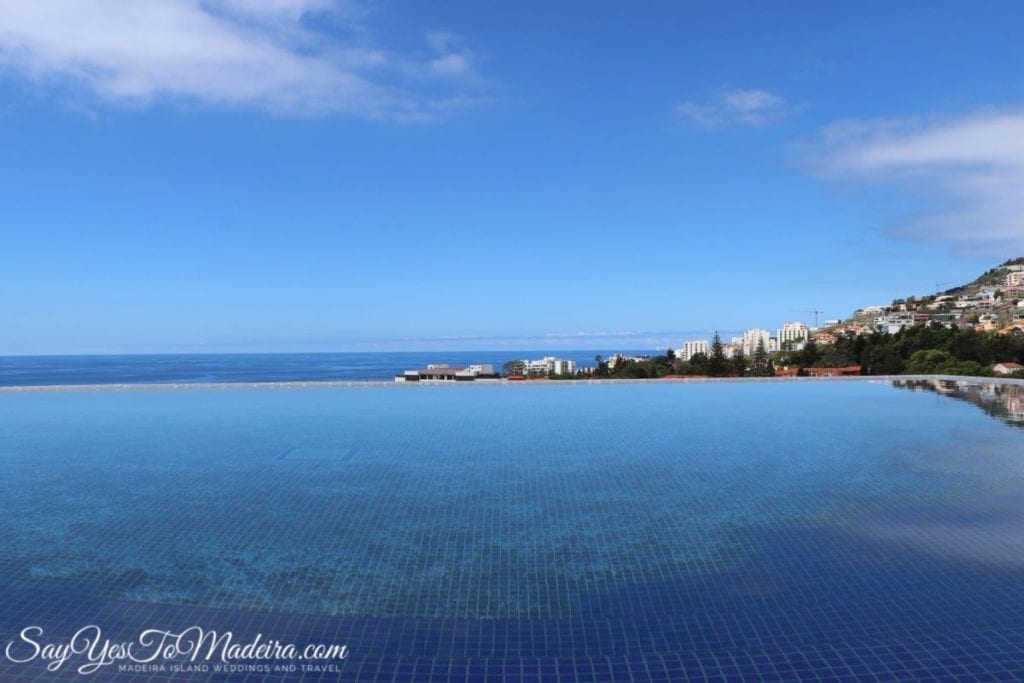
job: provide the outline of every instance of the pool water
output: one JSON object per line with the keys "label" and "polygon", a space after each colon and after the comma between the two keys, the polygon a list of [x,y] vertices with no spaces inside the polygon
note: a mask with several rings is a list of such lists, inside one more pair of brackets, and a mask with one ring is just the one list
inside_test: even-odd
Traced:
{"label": "pool water", "polygon": [[1024,679],[1024,433],[1012,418],[1018,387],[841,381],[423,386],[3,392],[0,400],[0,680],[80,680],[71,664],[49,672],[42,661],[14,662],[1,651],[25,626],[38,625],[57,642],[90,623],[124,640],[147,628],[205,627],[293,642],[346,643],[350,651],[339,672],[168,673],[107,668],[101,680],[519,680]]}

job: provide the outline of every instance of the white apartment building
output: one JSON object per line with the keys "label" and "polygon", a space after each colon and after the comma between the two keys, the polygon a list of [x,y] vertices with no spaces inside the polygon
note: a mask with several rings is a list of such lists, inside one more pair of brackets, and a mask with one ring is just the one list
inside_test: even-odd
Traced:
{"label": "white apartment building", "polygon": [[548,374],[551,370],[546,359],[530,360],[524,360],[524,372],[528,375]]}
{"label": "white apartment building", "polygon": [[690,340],[683,342],[680,348],[675,351],[676,357],[683,361],[688,361],[694,356],[700,353],[710,356],[710,346],[708,340]]}
{"label": "white apartment building", "polygon": [[571,360],[552,358],[552,369],[555,374],[575,374],[577,366],[576,365],[576,361]]}
{"label": "white apartment building", "polygon": [[779,346],[783,347],[787,342],[798,348],[808,340],[810,336],[810,328],[804,322],[784,322],[783,326],[777,332],[777,341]]}
{"label": "white apartment building", "polygon": [[738,341],[745,355],[752,356],[756,351],[761,342],[767,351],[773,351],[772,339],[768,330],[757,328],[753,328],[746,331],[741,338],[734,339],[734,342]]}

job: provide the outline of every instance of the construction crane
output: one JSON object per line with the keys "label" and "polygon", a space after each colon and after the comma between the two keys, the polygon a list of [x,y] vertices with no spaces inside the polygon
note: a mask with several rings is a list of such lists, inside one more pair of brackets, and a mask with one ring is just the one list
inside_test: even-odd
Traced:
{"label": "construction crane", "polygon": [[814,326],[816,329],[818,326],[818,316],[824,313],[824,311],[818,310],[808,310],[803,312],[815,315],[813,316],[815,321]]}
{"label": "construction crane", "polygon": [[814,327],[817,328],[818,326],[818,316],[824,313],[824,311],[818,310],[794,310],[790,312],[799,313],[803,313],[810,314],[814,315],[814,321],[815,319]]}

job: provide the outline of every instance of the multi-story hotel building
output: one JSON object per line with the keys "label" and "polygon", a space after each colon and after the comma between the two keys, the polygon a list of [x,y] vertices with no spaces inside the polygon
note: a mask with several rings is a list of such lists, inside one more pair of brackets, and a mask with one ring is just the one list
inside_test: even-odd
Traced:
{"label": "multi-story hotel building", "polygon": [[771,335],[767,330],[759,328],[753,328],[746,331],[742,337],[734,340],[739,342],[744,354],[751,357],[756,351],[760,342],[763,342],[766,351],[774,351]]}
{"label": "multi-story hotel building", "polygon": [[784,348],[787,343],[799,347],[809,339],[810,335],[810,329],[805,323],[799,322],[785,322],[782,327],[777,332],[777,341],[780,348]]}
{"label": "multi-story hotel building", "polygon": [[680,348],[675,351],[676,357],[683,361],[688,361],[694,356],[700,353],[710,356],[710,348],[708,340],[690,340],[683,342]]}

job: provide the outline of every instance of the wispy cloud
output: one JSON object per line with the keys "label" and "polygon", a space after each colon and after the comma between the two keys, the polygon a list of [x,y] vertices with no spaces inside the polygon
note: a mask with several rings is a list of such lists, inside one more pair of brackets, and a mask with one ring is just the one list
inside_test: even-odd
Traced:
{"label": "wispy cloud", "polygon": [[676,114],[688,123],[702,127],[715,128],[729,126],[753,126],[766,124],[779,120],[792,110],[784,98],[767,90],[753,89],[736,89],[721,92],[711,99],[703,102],[683,101],[675,105]]}
{"label": "wispy cloud", "polygon": [[950,244],[956,252],[997,256],[1024,253],[1024,109],[979,113],[946,120],[892,119],[841,122],[824,129],[812,152],[813,169],[823,177],[864,187],[881,188],[922,206],[892,218],[890,233],[910,240]]}
{"label": "wispy cloud", "polygon": [[564,338],[568,339],[577,338],[605,338],[610,337],[621,338],[625,338],[647,334],[629,331],[617,332],[595,331],[578,331],[574,332],[560,332],[546,333],[542,336],[545,338]]}
{"label": "wispy cloud", "polygon": [[43,2],[0,0],[0,64],[41,84],[67,83],[85,86],[106,101],[137,104],[168,97],[211,103],[252,106],[281,113],[342,115],[410,121],[430,120],[473,101],[482,81],[476,70],[474,56],[459,37],[450,33],[425,33],[421,50],[415,54],[395,53],[376,44],[365,24],[367,12],[353,1],[317,0],[49,0]]}

